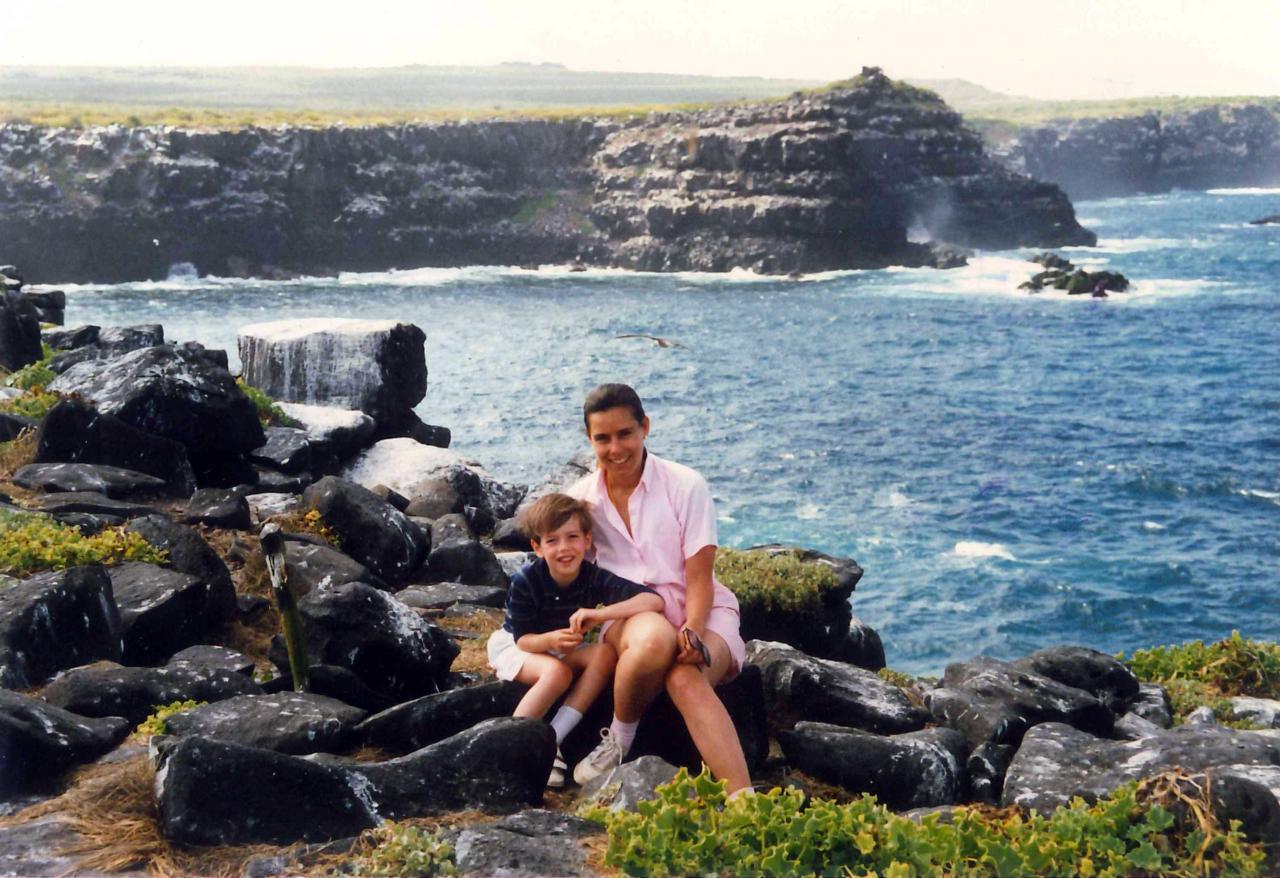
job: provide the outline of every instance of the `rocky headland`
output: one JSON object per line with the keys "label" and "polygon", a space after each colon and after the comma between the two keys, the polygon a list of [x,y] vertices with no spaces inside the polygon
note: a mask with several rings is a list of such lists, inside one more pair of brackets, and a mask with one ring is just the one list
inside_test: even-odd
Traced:
{"label": "rocky headland", "polygon": [[1057,187],[1011,172],[986,155],[980,138],[937,96],[868,70],[851,80],[782,100],[631,119],[499,120],[366,128],[251,128],[235,131],[134,128],[47,129],[13,124],[0,127],[0,233],[6,259],[28,267],[31,282],[113,282],[164,278],[174,264],[190,263],[202,274],[267,277],[426,266],[566,263],[664,271],[749,269],[768,273],[908,265],[955,265],[964,259],[953,247],[1062,246],[1094,243],[1096,237],[1077,223],[1070,202]]}
{"label": "rocky headland", "polygon": [[1187,112],[1151,112],[1134,116],[1067,120],[1021,129],[1012,140],[993,149],[1010,170],[1060,185],[1072,199],[1104,198],[1185,189],[1273,186],[1280,182],[1280,100],[1267,103],[1218,105]]}
{"label": "rocky headland", "polygon": [[[448,856],[461,874],[595,874],[602,871],[600,824],[568,813],[594,801],[592,815],[631,810],[698,758],[664,695],[646,714],[632,760],[582,791],[543,795],[556,744],[546,724],[508,717],[522,689],[485,671],[483,638],[499,623],[509,572],[527,561],[527,544],[511,520],[521,504],[586,472],[582,461],[559,465],[534,487],[503,483],[410,414],[428,388],[421,332],[416,326],[374,321],[285,322],[246,326],[239,337],[243,376],[228,373],[225,352],[165,341],[163,327],[44,329],[53,357],[40,354],[36,306],[15,280],[0,307],[0,351],[18,371],[0,406],[6,444],[0,540],[9,577],[0,577],[0,865],[6,874],[84,874],[158,868],[201,874],[319,874],[356,856],[368,856],[372,832],[398,832],[385,821],[430,820],[449,828]],[[753,815],[804,812],[812,787],[847,801],[867,792],[908,818],[881,839],[858,836],[864,857],[907,830],[912,821],[932,834],[943,823],[971,826],[974,803],[1048,815],[1080,796],[1093,803],[1135,781],[1164,784],[1176,813],[1158,812],[1125,838],[1084,834],[1077,822],[1064,857],[1095,841],[1130,864],[1116,874],[1151,874],[1183,829],[1215,851],[1236,850],[1247,839],[1254,867],[1280,864],[1280,702],[1258,697],[1218,697],[1187,713],[1198,696],[1175,678],[1226,660],[1198,659],[1171,673],[1179,688],[1141,680],[1133,665],[1088,648],[1052,646],[1009,662],[985,657],[955,663],[937,681],[887,672],[879,635],[852,615],[861,568],[850,559],[779,545],[723,553],[736,559],[720,576],[740,594],[749,659],[740,677],[721,689],[755,778],[792,787]],[[975,854],[976,870],[1065,874],[1041,845]],[[1231,659],[1265,692],[1280,687],[1280,656],[1238,643]],[[295,603],[308,684],[296,686],[291,651],[281,631],[280,588]],[[588,752],[611,710],[606,695],[563,745],[571,761]],[[273,574],[263,557],[257,530],[269,522],[284,538],[284,565]],[[420,870],[437,836],[393,836]],[[645,824],[628,851],[648,857],[646,844],[671,827]],[[1228,820],[1242,820],[1234,848],[1220,848]],[[289,399],[272,406],[254,386]],[[699,846],[721,837],[715,832],[691,837]]]}

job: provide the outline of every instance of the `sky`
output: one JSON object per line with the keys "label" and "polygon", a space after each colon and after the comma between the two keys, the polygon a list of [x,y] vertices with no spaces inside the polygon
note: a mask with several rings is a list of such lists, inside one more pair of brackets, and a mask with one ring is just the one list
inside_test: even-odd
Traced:
{"label": "sky", "polygon": [[5,6],[3,65],[201,66],[286,65],[337,67],[424,65],[487,65],[508,62],[553,62],[578,70],[681,73],[837,80],[856,74],[864,65],[880,66],[893,78],[966,79],[1002,92],[1040,98],[1113,98],[1146,95],[1280,95],[1280,3],[1275,0],[1054,0],[659,0],[621,3],[579,0],[223,0],[193,4],[164,0],[10,0]]}

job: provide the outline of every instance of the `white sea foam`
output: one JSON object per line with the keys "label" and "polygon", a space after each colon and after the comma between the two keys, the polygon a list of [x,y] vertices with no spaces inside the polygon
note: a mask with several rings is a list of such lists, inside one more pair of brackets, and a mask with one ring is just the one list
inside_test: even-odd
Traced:
{"label": "white sea foam", "polygon": [[798,507],[795,514],[797,518],[808,520],[812,520],[821,518],[823,514],[823,508],[817,504],[811,503],[805,503]]}
{"label": "white sea foam", "polygon": [[1165,526],[1153,521],[1144,521],[1142,525],[1143,529],[1150,532],[1157,532],[1165,530]]}
{"label": "white sea foam", "polygon": [[1200,246],[1206,242],[1196,239],[1160,238],[1138,236],[1131,238],[1103,238],[1093,247],[1066,247],[1060,249],[1065,252],[1084,255],[1092,253],[1124,254],[1166,249]]}
{"label": "white sea foam", "polygon": [[988,543],[977,541],[959,541],[954,545],[953,554],[958,557],[975,558],[993,557],[1011,561],[1017,560],[1013,554],[1002,544],[996,543]]}
{"label": "white sea foam", "polygon": [[878,507],[885,508],[904,508],[910,505],[913,501],[901,490],[901,486],[894,485],[876,492],[873,503]]}
{"label": "white sea foam", "polygon": [[1280,491],[1270,491],[1259,489],[1244,488],[1237,491],[1239,495],[1251,498],[1266,500],[1280,505]]}
{"label": "white sea foam", "polygon": [[1206,190],[1207,194],[1223,196],[1242,196],[1265,195],[1280,195],[1280,188],[1266,187],[1245,187],[1241,188],[1219,188]]}

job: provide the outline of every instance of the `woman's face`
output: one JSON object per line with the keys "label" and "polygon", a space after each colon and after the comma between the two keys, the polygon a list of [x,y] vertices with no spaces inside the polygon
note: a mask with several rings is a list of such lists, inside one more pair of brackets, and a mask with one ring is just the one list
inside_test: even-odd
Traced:
{"label": "woman's face", "polygon": [[604,471],[607,478],[620,477],[638,477],[643,469],[645,440],[649,432],[649,420],[648,416],[638,422],[630,409],[623,405],[590,414],[587,420],[587,434],[596,456],[600,469]]}

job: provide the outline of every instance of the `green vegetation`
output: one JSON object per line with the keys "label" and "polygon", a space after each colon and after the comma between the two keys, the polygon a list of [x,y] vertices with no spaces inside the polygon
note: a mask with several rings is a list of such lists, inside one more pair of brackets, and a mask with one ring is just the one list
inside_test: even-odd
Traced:
{"label": "green vegetation", "polygon": [[538,197],[530,199],[523,203],[517,212],[512,216],[511,221],[517,224],[526,225],[531,224],[556,207],[557,199],[555,193],[546,193]]}
{"label": "green vegetation", "polygon": [[[722,784],[705,773],[691,779],[683,769],[671,783],[659,788],[657,800],[639,803],[637,812],[611,812],[598,805],[585,809],[584,816],[606,823],[609,843],[604,863],[629,875],[658,876],[737,874],[762,876],[873,875],[897,878],[934,875],[1001,876],[1259,875],[1263,860],[1261,846],[1246,844],[1236,822],[1226,829],[1214,823],[1208,807],[1171,810],[1178,786],[1169,781],[1126,786],[1091,807],[1078,798],[1048,818],[1015,810],[957,809],[948,824],[932,814],[917,822],[894,814],[868,795],[846,805],[818,799],[803,806],[803,793],[790,788],[726,802]],[[1175,813],[1193,813],[1181,822]]]}
{"label": "green vegetation", "polygon": [[176,701],[164,706],[159,706],[144,720],[135,728],[134,736],[145,739],[153,735],[163,735],[167,733],[167,719],[175,714],[202,706],[208,703],[204,701],[186,700],[181,702]]}
{"label": "green vegetation", "polygon": [[766,611],[777,610],[789,612],[804,611],[819,612],[822,596],[839,582],[832,567],[820,562],[802,561],[794,554],[786,552],[771,555],[764,551],[749,551],[721,548],[716,555],[715,572],[718,579],[737,596],[745,609],[750,607]]}
{"label": "green vegetation", "polygon": [[146,542],[139,534],[127,532],[120,528],[108,528],[92,536],[85,536],[77,528],[59,523],[45,516],[0,511],[0,573],[21,577],[40,572],[96,563],[109,565],[132,561],[164,563],[168,554]]}
{"label": "green vegetation", "polygon": [[236,378],[236,384],[255,406],[259,419],[264,426],[276,426],[299,427],[298,422],[288,416],[279,407],[265,392],[244,382],[242,378]]}
{"label": "green vegetation", "polygon": [[408,824],[389,822],[367,831],[362,836],[355,855],[343,871],[354,876],[387,876],[391,878],[426,878],[456,874],[453,846],[442,840],[439,831]]}
{"label": "green vegetation", "polygon": [[1118,657],[1127,663],[1141,681],[1162,684],[1170,694],[1176,722],[1182,722],[1188,713],[1202,705],[1210,705],[1220,722],[1241,727],[1252,727],[1231,720],[1229,697],[1240,695],[1268,698],[1280,698],[1280,644],[1250,640],[1233,631],[1230,638],[1208,645],[1199,640],[1180,645],[1155,647],[1136,651],[1128,660],[1122,652]]}
{"label": "green vegetation", "polygon": [[21,396],[0,402],[0,411],[6,412],[30,418],[37,421],[42,420],[49,410],[61,400],[61,396],[54,392],[47,391],[41,386],[37,386],[25,391]]}
{"label": "green vegetation", "polygon": [[52,359],[55,353],[47,344],[42,344],[42,357],[35,362],[30,364],[7,376],[4,380],[5,386],[26,390],[45,387],[57,377],[49,367],[49,363]]}

